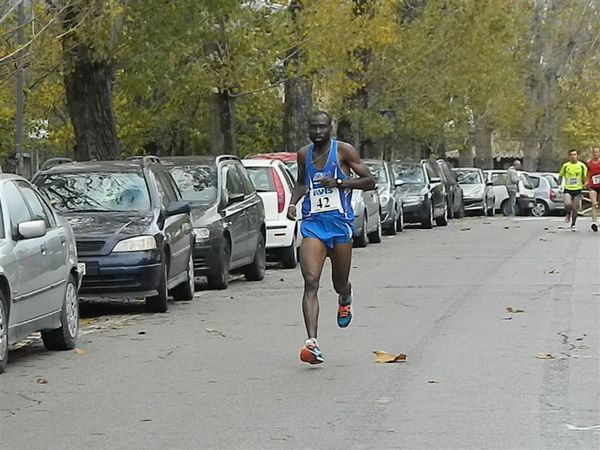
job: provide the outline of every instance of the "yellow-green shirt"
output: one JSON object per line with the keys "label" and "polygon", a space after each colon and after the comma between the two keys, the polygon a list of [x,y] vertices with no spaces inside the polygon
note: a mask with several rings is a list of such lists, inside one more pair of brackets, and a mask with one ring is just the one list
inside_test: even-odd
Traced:
{"label": "yellow-green shirt", "polygon": [[582,190],[585,181],[587,176],[587,166],[583,162],[579,161],[573,163],[570,161],[566,161],[561,167],[559,173],[560,177],[564,178],[565,182],[565,190]]}

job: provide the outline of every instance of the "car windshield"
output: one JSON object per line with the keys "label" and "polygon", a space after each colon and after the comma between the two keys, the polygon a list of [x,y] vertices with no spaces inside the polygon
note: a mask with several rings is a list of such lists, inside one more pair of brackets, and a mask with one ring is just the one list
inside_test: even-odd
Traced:
{"label": "car windshield", "polygon": [[286,166],[289,168],[295,180],[297,179],[298,169],[298,165],[296,161],[285,161]]}
{"label": "car windshield", "polygon": [[208,165],[178,165],[169,169],[182,194],[183,199],[191,203],[214,203],[217,197],[218,187],[216,167]]}
{"label": "car windshield", "polygon": [[246,167],[246,170],[257,192],[272,192],[276,191],[272,171],[271,167]]}
{"label": "car windshield", "polygon": [[371,163],[367,165],[377,184],[384,185],[388,183],[388,175],[384,165],[382,164],[375,164]]}
{"label": "car windshield", "polygon": [[422,168],[418,165],[393,165],[394,174],[396,181],[407,183],[421,184],[425,182]]}
{"label": "car windshield", "polygon": [[83,172],[81,173],[58,173],[41,176],[36,182],[37,187],[46,195],[52,205],[58,210],[64,212],[133,211],[148,211],[151,206],[147,184],[141,173],[133,172]]}
{"label": "car windshield", "polygon": [[481,176],[479,171],[475,170],[464,170],[460,169],[455,171],[459,184],[463,184],[467,185],[474,184],[479,184],[483,183]]}

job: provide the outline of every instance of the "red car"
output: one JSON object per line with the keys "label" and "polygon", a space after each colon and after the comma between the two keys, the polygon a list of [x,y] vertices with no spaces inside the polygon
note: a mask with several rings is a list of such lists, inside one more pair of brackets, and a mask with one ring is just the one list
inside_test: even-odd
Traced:
{"label": "red car", "polygon": [[266,153],[254,154],[246,156],[246,159],[273,159],[280,160],[286,164],[296,179],[297,175],[297,153],[293,152],[274,152],[272,153]]}

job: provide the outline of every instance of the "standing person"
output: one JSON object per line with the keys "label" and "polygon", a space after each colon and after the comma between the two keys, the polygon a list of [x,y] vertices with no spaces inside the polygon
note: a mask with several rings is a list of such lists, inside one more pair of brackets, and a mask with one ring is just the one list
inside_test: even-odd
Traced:
{"label": "standing person", "polygon": [[582,162],[578,160],[577,149],[571,149],[569,152],[569,160],[562,165],[559,171],[559,186],[565,179],[564,190],[564,201],[566,213],[565,222],[571,221],[571,230],[575,231],[576,220],[581,202],[582,191],[587,178],[587,166]]}
{"label": "standing person", "polygon": [[591,227],[594,232],[598,232],[597,218],[598,214],[598,194],[600,191],[600,147],[595,147],[592,151],[592,157],[588,162],[588,173],[587,180],[585,187],[591,191],[589,193],[592,206],[592,222]]}
{"label": "standing person", "polygon": [[[352,319],[352,289],[349,279],[352,253],[354,213],[351,204],[352,189],[374,189],[375,183],[369,170],[362,162],[356,150],[349,144],[331,139],[331,117],[324,110],[311,113],[309,120],[309,137],[313,144],[298,150],[298,175],[287,215],[293,221],[297,216],[296,205],[303,195],[301,232],[303,237],[300,253],[300,262],[304,285],[302,308],[308,337],[300,352],[300,360],[312,364],[323,363],[323,358],[317,339],[319,305],[317,292],[325,259],[329,256],[331,260],[333,286],[338,296],[337,325],[343,328],[347,327]],[[351,178],[351,171],[358,175],[358,178]]]}
{"label": "standing person", "polygon": [[519,183],[521,176],[518,171],[521,169],[521,163],[519,160],[515,160],[512,165],[508,168],[507,172],[507,176],[506,187],[508,192],[509,198],[508,203],[509,201],[509,216],[514,216],[516,209],[516,199],[517,193],[519,189]]}

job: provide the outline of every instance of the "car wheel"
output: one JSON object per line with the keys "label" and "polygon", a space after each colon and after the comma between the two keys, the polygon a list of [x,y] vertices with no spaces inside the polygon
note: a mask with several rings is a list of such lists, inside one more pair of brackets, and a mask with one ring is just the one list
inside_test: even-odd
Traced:
{"label": "car wheel", "polygon": [[246,268],[245,272],[245,276],[246,280],[251,281],[259,281],[263,280],[265,275],[266,261],[266,255],[265,244],[263,234],[259,231],[257,245],[253,262]]}
{"label": "car wheel", "polygon": [[363,217],[363,221],[361,230],[360,234],[355,237],[353,241],[354,241],[354,246],[361,248],[365,248],[368,244],[367,227],[368,225],[366,215],[367,213],[365,212]]}
{"label": "car wheel", "polygon": [[491,203],[491,207],[488,208],[487,212],[487,216],[491,217],[495,216],[495,198],[493,198]]}
{"label": "car wheel", "polygon": [[377,220],[377,227],[375,231],[374,231],[368,235],[369,243],[380,243],[382,239],[382,226],[380,216],[378,213]]}
{"label": "car wheel", "polygon": [[168,291],[167,287],[168,277],[168,268],[164,252],[161,259],[162,261],[161,266],[159,283],[157,288],[158,294],[154,296],[147,297],[145,301],[145,308],[147,312],[160,313],[166,312],[168,308]]}
{"label": "car wheel", "polygon": [[209,289],[220,290],[227,289],[229,285],[229,277],[230,257],[231,251],[229,242],[227,238],[224,237],[219,259],[217,263],[217,268],[215,274],[207,277],[208,287]]}
{"label": "car wheel", "polygon": [[434,221],[434,217],[433,202],[429,202],[428,205],[428,215],[425,220],[421,222],[422,227],[428,229],[434,228],[433,227]]}
{"label": "car wheel", "polygon": [[190,252],[187,270],[188,279],[177,286],[173,288],[172,293],[174,300],[179,301],[187,301],[192,300],[194,296],[195,286],[194,267],[193,256],[193,252],[190,248]]}
{"label": "car wheel", "polygon": [[539,199],[536,203],[535,207],[533,208],[531,212],[533,216],[537,217],[541,217],[549,215],[549,209],[548,205],[544,202],[540,200]]}
{"label": "car wheel", "polygon": [[9,321],[8,310],[8,299],[6,299],[4,294],[0,290],[0,374],[4,371],[6,367],[8,358],[8,325]]}
{"label": "car wheel", "polygon": [[447,226],[448,224],[448,209],[447,205],[445,205],[443,215],[435,219],[436,224],[439,226]]}
{"label": "car wheel", "polygon": [[79,314],[76,283],[74,277],[70,274],[67,283],[60,316],[61,318],[61,324],[60,328],[46,331],[42,331],[41,335],[43,343],[46,349],[51,350],[69,350],[75,348],[79,325]]}
{"label": "car wheel", "polygon": [[395,225],[396,227],[397,232],[402,232],[404,229],[404,224],[403,213],[401,213]]}
{"label": "car wheel", "polygon": [[[391,236],[396,235],[397,231],[396,222],[395,220],[386,228],[385,233],[386,235],[390,235]],[[394,210],[394,217],[396,216],[397,212],[397,210]]]}
{"label": "car wheel", "polygon": [[291,246],[281,249],[281,257],[282,265],[284,269],[293,269],[297,266],[298,260],[297,256],[298,254],[297,249],[297,245],[296,234],[294,230],[294,233]]}

